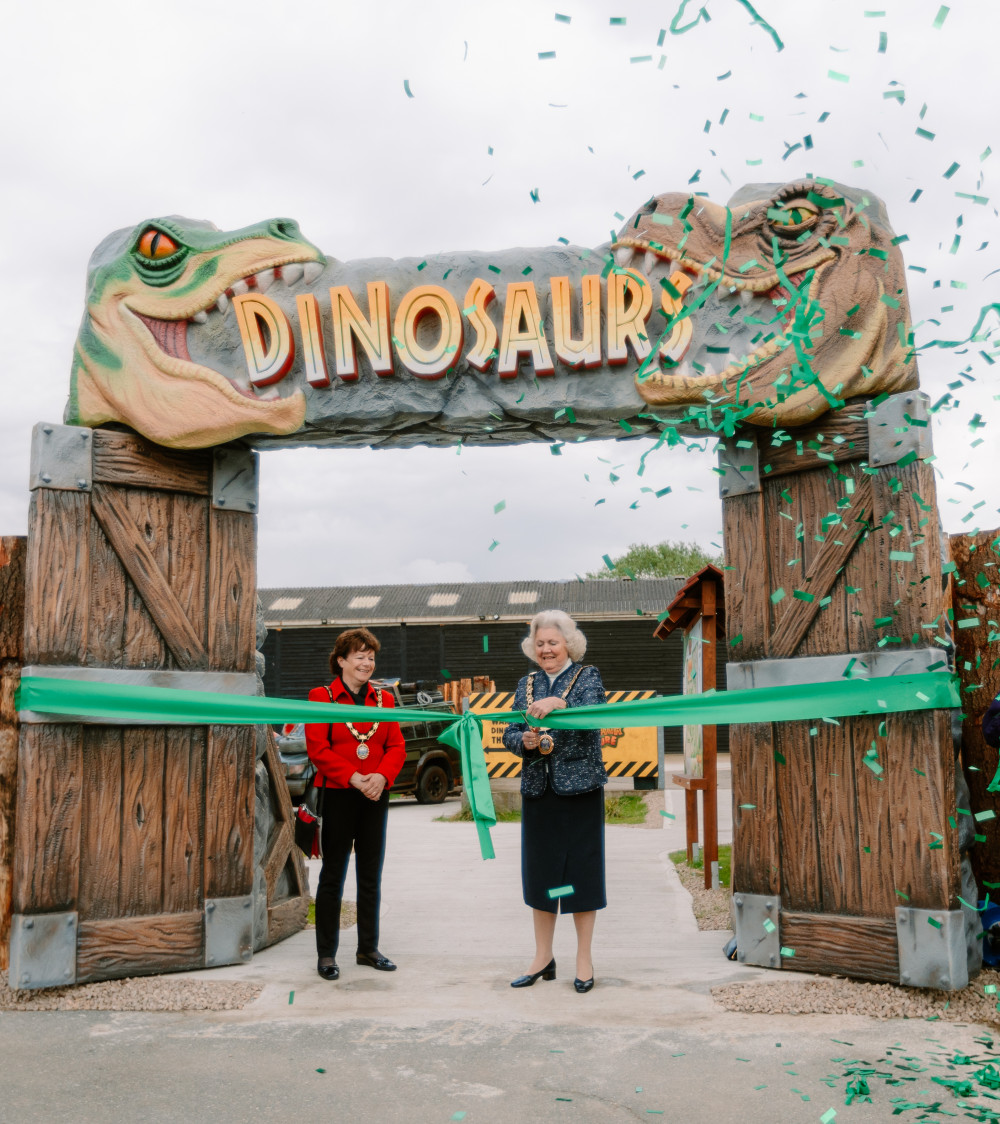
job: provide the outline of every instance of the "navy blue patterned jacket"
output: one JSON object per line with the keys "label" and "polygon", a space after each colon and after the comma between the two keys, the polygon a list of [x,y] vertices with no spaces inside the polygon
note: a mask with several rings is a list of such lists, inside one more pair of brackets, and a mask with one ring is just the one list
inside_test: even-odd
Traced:
{"label": "navy blue patterned jacket", "polygon": [[[522,758],[521,790],[522,796],[537,797],[544,793],[546,778],[558,795],[573,795],[591,791],[606,784],[607,776],[603,761],[600,730],[552,730],[554,748],[550,755],[541,755],[538,750],[525,750],[521,737],[529,727],[525,723],[507,724],[503,737],[505,748],[513,754]],[[523,711],[527,706],[527,685],[529,677],[534,676],[533,695],[535,701],[551,696],[560,697],[581,665],[574,662],[556,678],[550,690],[547,674],[540,669],[520,679],[511,709]],[[589,666],[582,670],[565,701],[571,707],[605,704],[607,696],[597,667]]]}

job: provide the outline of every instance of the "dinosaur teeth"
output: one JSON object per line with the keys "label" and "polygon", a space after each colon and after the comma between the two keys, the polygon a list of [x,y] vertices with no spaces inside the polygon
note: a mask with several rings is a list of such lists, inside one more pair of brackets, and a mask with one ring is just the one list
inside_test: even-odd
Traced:
{"label": "dinosaur teeth", "polygon": [[225,313],[228,309],[229,305],[229,299],[225,292],[224,292],[219,295],[216,304],[216,306],[221,313]]}
{"label": "dinosaur teeth", "polygon": [[249,286],[246,280],[241,279],[233,283],[230,287],[229,291],[234,295],[239,295],[249,291]]}
{"label": "dinosaur teeth", "polygon": [[653,250],[647,250],[644,256],[643,263],[643,271],[646,276],[650,276],[660,259]]}
{"label": "dinosaur teeth", "polygon": [[256,397],[262,401],[271,401],[280,398],[280,395],[276,387],[272,387],[264,391],[256,391]]}
{"label": "dinosaur teeth", "polygon": [[739,292],[739,298],[741,305],[745,308],[754,300],[754,294],[752,291],[741,289]]}
{"label": "dinosaur teeth", "polygon": [[262,271],[255,275],[256,286],[259,292],[264,293],[268,290],[275,280],[275,270],[271,268]]}
{"label": "dinosaur teeth", "polygon": [[190,318],[192,322],[200,324],[206,323],[208,319],[208,315],[207,311],[203,310],[196,313]]}
{"label": "dinosaur teeth", "polygon": [[282,277],[285,282],[289,286],[298,282],[302,277],[304,272],[303,265],[299,263],[291,263],[282,267]]}
{"label": "dinosaur teeth", "polygon": [[322,264],[318,262],[307,262],[303,268],[303,273],[304,279],[307,284],[311,284],[319,277],[322,272],[323,268]]}
{"label": "dinosaur teeth", "polygon": [[617,266],[621,268],[627,268],[631,262],[632,256],[632,248],[625,246],[620,246],[614,252],[615,261]]}

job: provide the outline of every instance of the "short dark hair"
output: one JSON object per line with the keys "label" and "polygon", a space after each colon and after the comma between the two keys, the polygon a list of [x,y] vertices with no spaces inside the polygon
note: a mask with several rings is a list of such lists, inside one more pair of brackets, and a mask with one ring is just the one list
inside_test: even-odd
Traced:
{"label": "short dark hair", "polygon": [[376,655],[380,650],[380,642],[367,628],[355,628],[343,632],[338,635],[329,658],[330,672],[335,676],[340,674],[339,659],[345,658],[353,652],[370,648]]}

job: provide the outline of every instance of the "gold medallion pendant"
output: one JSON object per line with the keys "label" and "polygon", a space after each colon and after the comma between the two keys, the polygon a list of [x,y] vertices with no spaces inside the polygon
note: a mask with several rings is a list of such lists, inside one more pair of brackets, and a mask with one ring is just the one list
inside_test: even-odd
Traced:
{"label": "gold medallion pendant", "polygon": [[359,760],[364,760],[369,757],[370,751],[365,745],[359,744],[356,748],[356,754]]}

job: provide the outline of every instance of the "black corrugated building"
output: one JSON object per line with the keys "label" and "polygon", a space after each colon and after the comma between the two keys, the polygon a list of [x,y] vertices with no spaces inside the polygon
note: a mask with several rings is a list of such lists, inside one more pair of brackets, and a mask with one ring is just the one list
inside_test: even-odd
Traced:
{"label": "black corrugated building", "polygon": [[[499,690],[511,690],[531,666],[519,648],[531,615],[545,608],[563,609],[579,623],[588,640],[586,662],[597,665],[608,690],[650,690],[666,695],[680,694],[682,679],[682,638],[676,634],[664,641],[652,637],[658,618],[676,595],[685,578],[662,579],[463,583],[261,589],[260,594],[268,635],[264,645],[266,694],[273,697],[304,698],[310,688],[326,681],[329,654],[336,634],[346,628],[364,626],[375,632],[381,643],[377,675],[441,682],[446,671],[453,679],[489,675]],[[680,729],[665,730],[665,747],[668,752],[681,752]],[[725,667],[725,643],[719,641],[718,666]],[[727,730],[720,727],[720,751],[728,748]]]}

